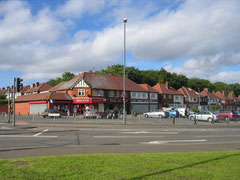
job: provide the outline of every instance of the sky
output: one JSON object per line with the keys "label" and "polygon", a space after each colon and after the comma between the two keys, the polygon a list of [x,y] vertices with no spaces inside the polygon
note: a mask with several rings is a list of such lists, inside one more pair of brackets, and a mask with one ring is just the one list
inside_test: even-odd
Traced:
{"label": "sky", "polygon": [[163,68],[170,72],[181,73],[190,78],[194,77],[208,79],[212,82],[239,83],[240,77],[240,0],[113,0],[13,0],[0,0],[0,88],[13,85],[13,77],[22,77],[24,86],[37,82],[44,82],[59,77],[65,72],[71,72],[77,74],[91,70],[97,70],[106,69],[108,65],[123,64],[124,25],[123,18],[129,19],[126,26],[127,66],[133,66],[141,70],[151,69],[156,70]]}

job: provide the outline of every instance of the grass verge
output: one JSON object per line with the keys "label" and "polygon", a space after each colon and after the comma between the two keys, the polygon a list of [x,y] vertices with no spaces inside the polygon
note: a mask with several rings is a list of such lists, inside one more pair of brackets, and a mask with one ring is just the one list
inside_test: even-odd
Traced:
{"label": "grass verge", "polygon": [[100,180],[109,179],[129,179],[133,180],[138,179],[167,179],[171,180],[178,179],[236,179],[240,179],[240,151],[222,151],[218,152],[180,153],[139,154],[104,154],[82,155],[54,156],[31,158],[22,158],[16,159],[0,160],[0,179],[22,179],[26,180],[41,179],[102,179]]}

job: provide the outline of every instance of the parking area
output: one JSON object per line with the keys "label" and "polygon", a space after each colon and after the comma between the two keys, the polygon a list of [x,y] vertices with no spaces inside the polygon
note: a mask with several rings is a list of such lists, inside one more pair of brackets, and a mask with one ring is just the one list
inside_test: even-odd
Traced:
{"label": "parking area", "polygon": [[[60,118],[58,117],[44,118],[41,116],[18,116],[18,114],[15,118],[16,125],[23,125],[27,123],[32,124],[36,123],[63,124],[93,124],[98,125],[99,124],[119,125],[123,124],[123,121],[121,116],[117,118],[113,119],[99,118],[85,118],[81,115],[77,116],[64,116]],[[215,124],[221,125],[221,124],[225,125],[230,124],[240,124],[240,119],[238,118],[233,120],[227,121],[223,119],[221,119],[213,124],[212,122],[193,120],[186,118],[146,118],[142,114],[135,116],[131,115],[127,115],[126,120],[126,124],[131,125],[158,125],[162,126],[171,125],[187,125],[185,126],[194,125],[211,125],[211,126]],[[9,122],[8,121],[8,116],[4,114],[0,114],[0,122],[5,123]],[[12,124],[13,120],[11,115],[10,121]]]}

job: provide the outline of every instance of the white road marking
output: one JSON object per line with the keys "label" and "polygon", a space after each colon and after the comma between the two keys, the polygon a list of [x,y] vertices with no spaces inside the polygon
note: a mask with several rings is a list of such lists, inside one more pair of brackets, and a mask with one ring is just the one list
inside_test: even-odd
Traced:
{"label": "white road marking", "polygon": [[153,132],[141,131],[138,131],[134,132],[122,132],[120,133],[129,134],[180,134],[177,132]]}
{"label": "white road marking", "polygon": [[0,135],[0,138],[4,137],[13,138],[34,138],[32,137],[41,138],[56,138],[59,136],[34,136],[30,135],[32,136],[28,135]]}
{"label": "white road marking", "polygon": [[207,136],[201,135],[203,136],[193,136],[196,137],[222,137],[220,138],[229,137],[240,137],[240,135],[208,135],[210,136],[206,135]]}
{"label": "white road marking", "polygon": [[92,136],[95,138],[158,138],[163,136]]}
{"label": "white road marking", "polygon": [[46,129],[41,132],[34,135],[32,136],[39,136],[45,132],[49,131],[50,130]]}
{"label": "white road marking", "polygon": [[161,141],[157,141],[143,142],[139,143],[142,144],[160,144],[173,143],[177,143],[181,142],[179,143],[184,142],[205,142],[208,140],[203,139],[201,140],[175,140]]}

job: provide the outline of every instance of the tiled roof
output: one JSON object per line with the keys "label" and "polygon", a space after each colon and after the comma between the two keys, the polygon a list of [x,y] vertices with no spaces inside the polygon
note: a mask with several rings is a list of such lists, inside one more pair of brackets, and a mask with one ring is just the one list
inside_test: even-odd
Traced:
{"label": "tiled roof", "polygon": [[140,86],[146,90],[146,91],[156,93],[159,91],[157,91],[150,86],[151,85],[145,84],[137,84]]}
{"label": "tiled roof", "polygon": [[238,98],[232,93],[234,92],[230,92],[228,95],[229,98],[234,100],[238,100]]}
{"label": "tiled roof", "polygon": [[[56,90],[63,90],[70,89],[74,88],[81,79],[83,79],[91,88],[98,89],[120,90],[123,89],[123,77],[121,76],[110,75],[100,74],[88,72],[83,72],[85,73],[82,73],[71,80],[62,84],[60,87],[56,88]],[[134,82],[126,78],[126,91],[141,91],[139,92],[146,91],[146,90]]]}
{"label": "tiled roof", "polygon": [[42,83],[38,85],[39,86],[33,87],[31,88],[26,91],[25,93],[29,93],[36,92],[46,91],[50,89],[51,88],[53,87],[51,86],[46,83]]}
{"label": "tiled roof", "polygon": [[53,87],[48,90],[49,92],[53,91],[57,91],[65,82],[61,82],[59,83]]}
{"label": "tiled roof", "polygon": [[48,92],[49,93],[44,93],[34,94],[18,96],[16,99],[16,102],[22,102],[31,101],[48,100],[52,99],[53,100],[72,100],[70,96],[68,94],[64,93]]}
{"label": "tiled roof", "polygon": [[213,94],[215,95],[219,98],[221,99],[230,100],[230,98],[226,96],[225,97],[225,92],[224,91],[222,92],[218,91]]}
{"label": "tiled roof", "polygon": [[188,97],[199,97],[199,93],[198,93],[192,89],[190,88],[188,88],[184,86],[181,88],[177,90],[182,93]]}
{"label": "tiled roof", "polygon": [[21,93],[24,93],[30,89],[30,86],[24,86],[22,90],[21,89]]}
{"label": "tiled roof", "polygon": [[183,93],[178,91],[172,87],[167,85],[168,84],[157,83],[159,84],[157,84],[152,88],[154,89],[158,92],[160,93],[158,94],[162,94],[177,95],[184,95]]}
{"label": "tiled roof", "polygon": [[209,91],[206,87],[201,93],[200,91],[201,97],[206,97],[206,96],[210,98],[211,99],[219,99],[219,97],[214,94],[210,92]]}

